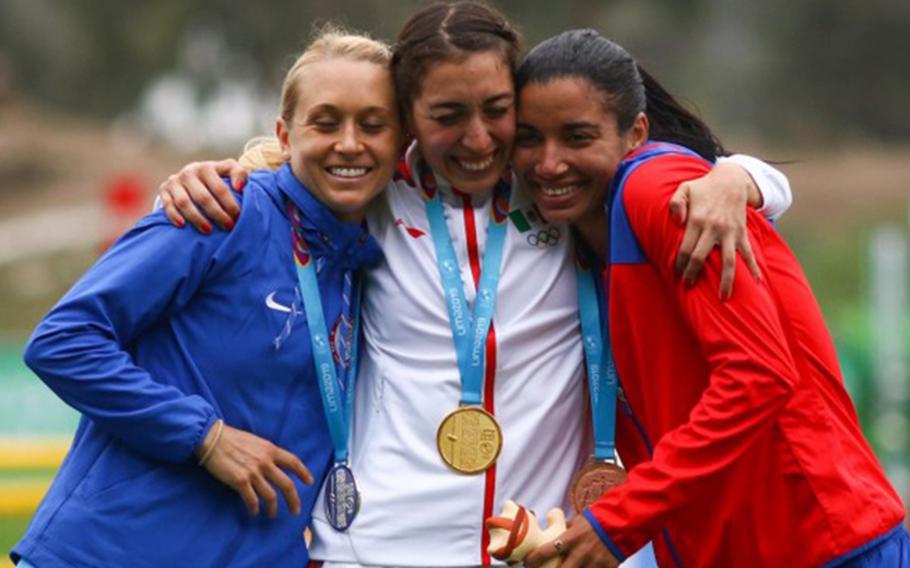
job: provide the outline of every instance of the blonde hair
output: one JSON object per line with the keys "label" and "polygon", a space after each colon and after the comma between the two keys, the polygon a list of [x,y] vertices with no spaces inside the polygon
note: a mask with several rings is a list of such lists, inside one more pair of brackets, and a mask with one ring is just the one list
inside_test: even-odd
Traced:
{"label": "blonde hair", "polygon": [[[280,108],[280,117],[287,122],[291,121],[300,96],[298,86],[305,67],[311,64],[336,58],[340,58],[361,62],[369,62],[389,68],[392,56],[391,48],[386,44],[365,34],[347,30],[334,25],[325,25],[314,34],[315,38],[297,59],[286,74],[282,88]],[[285,163],[287,159],[277,138],[273,136],[261,136],[249,140],[245,145],[243,153],[239,159],[240,164],[249,169],[276,169]]]}

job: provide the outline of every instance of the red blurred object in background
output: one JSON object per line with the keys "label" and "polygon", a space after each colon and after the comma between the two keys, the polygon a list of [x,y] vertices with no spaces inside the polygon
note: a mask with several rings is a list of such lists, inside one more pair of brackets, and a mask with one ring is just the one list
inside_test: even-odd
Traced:
{"label": "red blurred object in background", "polygon": [[109,247],[140,218],[151,211],[151,201],[144,180],[137,174],[128,174],[115,175],[103,188],[103,233],[100,248],[102,253]]}

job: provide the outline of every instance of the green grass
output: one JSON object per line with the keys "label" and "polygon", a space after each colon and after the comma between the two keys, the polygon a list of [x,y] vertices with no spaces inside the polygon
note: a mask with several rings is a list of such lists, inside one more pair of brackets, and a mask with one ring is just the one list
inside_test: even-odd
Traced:
{"label": "green grass", "polygon": [[9,551],[19,540],[24,533],[31,516],[16,516],[0,517],[0,554],[0,566],[4,566],[9,565],[8,557]]}

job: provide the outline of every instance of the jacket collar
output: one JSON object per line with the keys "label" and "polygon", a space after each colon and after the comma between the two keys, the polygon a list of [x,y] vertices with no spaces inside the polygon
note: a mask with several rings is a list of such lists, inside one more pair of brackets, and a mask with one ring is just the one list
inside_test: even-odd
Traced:
{"label": "jacket collar", "polygon": [[294,204],[300,212],[303,235],[308,248],[315,257],[330,256],[348,268],[354,269],[375,264],[381,259],[382,253],[378,244],[368,232],[365,223],[358,224],[339,220],[332,211],[315,197],[294,175],[289,164],[285,164],[277,172],[278,187],[282,194]]}

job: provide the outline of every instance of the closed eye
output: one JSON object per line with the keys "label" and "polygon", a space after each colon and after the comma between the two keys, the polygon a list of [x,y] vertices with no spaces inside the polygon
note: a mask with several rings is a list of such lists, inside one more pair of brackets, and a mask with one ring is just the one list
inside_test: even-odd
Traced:
{"label": "closed eye", "polygon": [[360,127],[365,133],[370,134],[377,134],[385,130],[388,126],[385,122],[367,122],[361,123]]}
{"label": "closed eye", "polygon": [[505,116],[509,111],[511,107],[497,106],[484,109],[484,114],[489,118],[500,118]]}
{"label": "closed eye", "polygon": [[460,113],[447,113],[445,114],[435,115],[431,117],[434,121],[444,126],[451,126],[457,124],[461,119],[463,115]]}

